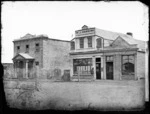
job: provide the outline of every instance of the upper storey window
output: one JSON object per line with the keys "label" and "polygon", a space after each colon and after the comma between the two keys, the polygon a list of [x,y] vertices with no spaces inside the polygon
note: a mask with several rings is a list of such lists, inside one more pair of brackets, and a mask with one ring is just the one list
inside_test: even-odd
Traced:
{"label": "upper storey window", "polygon": [[20,46],[17,46],[17,53],[21,52],[20,51]]}
{"label": "upper storey window", "polygon": [[29,51],[29,45],[26,45],[26,53],[30,52]]}
{"label": "upper storey window", "polygon": [[80,39],[80,48],[84,48],[84,38],[80,38],[79,41]]}
{"label": "upper storey window", "polygon": [[88,38],[88,47],[92,47],[92,37],[88,37],[87,40]]}
{"label": "upper storey window", "polygon": [[75,42],[73,41],[71,41],[71,50],[75,50]]}
{"label": "upper storey window", "polygon": [[38,52],[40,51],[40,48],[39,43],[36,43],[35,46],[35,51]]}
{"label": "upper storey window", "polygon": [[102,40],[103,39],[99,38],[96,40],[97,44],[97,48],[102,48]]}

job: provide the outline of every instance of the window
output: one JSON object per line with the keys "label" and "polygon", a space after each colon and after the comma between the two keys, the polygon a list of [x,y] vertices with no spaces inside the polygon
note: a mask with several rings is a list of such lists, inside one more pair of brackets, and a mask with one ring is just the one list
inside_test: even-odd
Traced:
{"label": "window", "polygon": [[97,44],[97,48],[102,48],[102,40],[103,39],[99,38],[96,40]]}
{"label": "window", "polygon": [[26,53],[30,52],[29,51],[29,45],[26,45]]}
{"label": "window", "polygon": [[39,43],[36,43],[35,46],[35,51],[38,52],[40,51]]}
{"label": "window", "polygon": [[122,58],[122,75],[134,75],[134,55],[123,55]]}
{"label": "window", "polygon": [[92,47],[92,37],[88,37],[88,47]]}
{"label": "window", "polygon": [[86,58],[82,59],[74,59],[73,62],[73,68],[74,74],[77,74],[78,72],[79,71],[81,75],[91,75],[92,59],[93,58]]}
{"label": "window", "polygon": [[96,62],[101,62],[101,58],[96,58]]}
{"label": "window", "polygon": [[113,56],[106,56],[106,61],[108,62],[113,61]]}
{"label": "window", "polygon": [[20,46],[17,46],[17,53],[21,52],[20,51]]}
{"label": "window", "polygon": [[79,41],[80,39],[80,48],[84,48],[84,38],[80,38]]}
{"label": "window", "polygon": [[39,62],[37,61],[34,63],[37,65],[39,65]]}
{"label": "window", "polygon": [[73,41],[71,41],[71,50],[75,50],[75,42]]}

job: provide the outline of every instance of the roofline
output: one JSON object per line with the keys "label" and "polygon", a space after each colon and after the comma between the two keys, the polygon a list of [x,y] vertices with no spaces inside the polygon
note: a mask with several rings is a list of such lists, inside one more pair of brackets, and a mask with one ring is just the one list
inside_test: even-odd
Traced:
{"label": "roofline", "polygon": [[[95,29],[97,27],[88,27],[88,29]],[[81,29],[75,30],[75,32],[78,31],[83,30],[82,27]]]}
{"label": "roofline", "polygon": [[12,60],[14,61],[16,57],[20,55],[21,56],[26,60],[34,60],[36,58],[33,58],[27,59],[23,57],[19,52],[18,54],[13,57]]}
{"label": "roofline", "polygon": [[48,38],[48,40],[53,40],[66,42],[70,42],[71,41],[65,40],[56,39],[52,38]]}
{"label": "roofline", "polygon": [[70,42],[71,41],[57,39],[46,37],[34,37],[32,38],[21,39],[17,39],[12,42],[16,42],[29,40],[38,39],[49,40],[53,40],[66,42]]}
{"label": "roofline", "polygon": [[98,50],[93,51],[79,52],[71,52],[68,54],[73,55],[78,55],[87,54],[91,54],[104,53],[117,52],[123,51],[121,52],[126,51],[137,51],[138,48],[131,48],[133,49],[129,48],[125,48],[127,49],[117,49],[109,50],[111,49],[103,50],[98,51]]}
{"label": "roofline", "polygon": [[14,40],[13,42],[23,41],[27,40],[40,39],[48,39],[48,37],[32,37],[34,38],[30,38],[20,39],[22,38]]}
{"label": "roofline", "polygon": [[[89,35],[89,36],[97,36],[100,37],[105,40],[115,41],[111,39],[108,39],[103,37],[95,34],[94,35]],[[88,36],[79,36],[79,37],[75,37],[71,41],[78,38],[82,38],[82,37],[88,37]],[[117,38],[117,37],[116,38]],[[115,40],[116,40],[116,39]]]}

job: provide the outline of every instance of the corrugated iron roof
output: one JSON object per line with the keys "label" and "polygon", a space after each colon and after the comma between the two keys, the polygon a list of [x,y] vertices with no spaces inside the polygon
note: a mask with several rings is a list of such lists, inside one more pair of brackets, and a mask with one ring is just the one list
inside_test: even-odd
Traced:
{"label": "corrugated iron roof", "polygon": [[127,42],[130,44],[137,44],[138,48],[143,49],[145,50],[146,46],[146,42],[144,41],[139,40],[135,39],[131,36],[126,34],[114,32],[104,30],[96,28],[96,34],[99,36],[103,37],[104,39],[113,40],[114,40],[120,36],[122,38]]}
{"label": "corrugated iron roof", "polygon": [[35,58],[26,53],[18,53],[17,55],[13,57],[13,59],[14,61],[16,57],[20,56],[24,58],[25,59],[29,59],[27,60],[32,59],[33,59]]}
{"label": "corrugated iron roof", "polygon": [[30,54],[24,53],[19,53],[19,55],[20,55],[26,59],[35,59],[29,55]]}

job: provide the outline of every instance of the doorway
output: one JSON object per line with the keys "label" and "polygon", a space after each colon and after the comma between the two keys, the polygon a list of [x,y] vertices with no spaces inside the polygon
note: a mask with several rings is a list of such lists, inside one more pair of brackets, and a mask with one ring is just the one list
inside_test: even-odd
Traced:
{"label": "doorway", "polygon": [[113,80],[113,62],[106,62],[106,79]]}
{"label": "doorway", "polygon": [[101,58],[96,58],[96,79],[101,79]]}
{"label": "doorway", "polygon": [[18,70],[17,75],[18,73],[18,78],[21,79],[23,79],[24,73],[23,71],[24,69],[23,70],[24,66],[23,61],[19,61],[18,64],[17,68]]}

